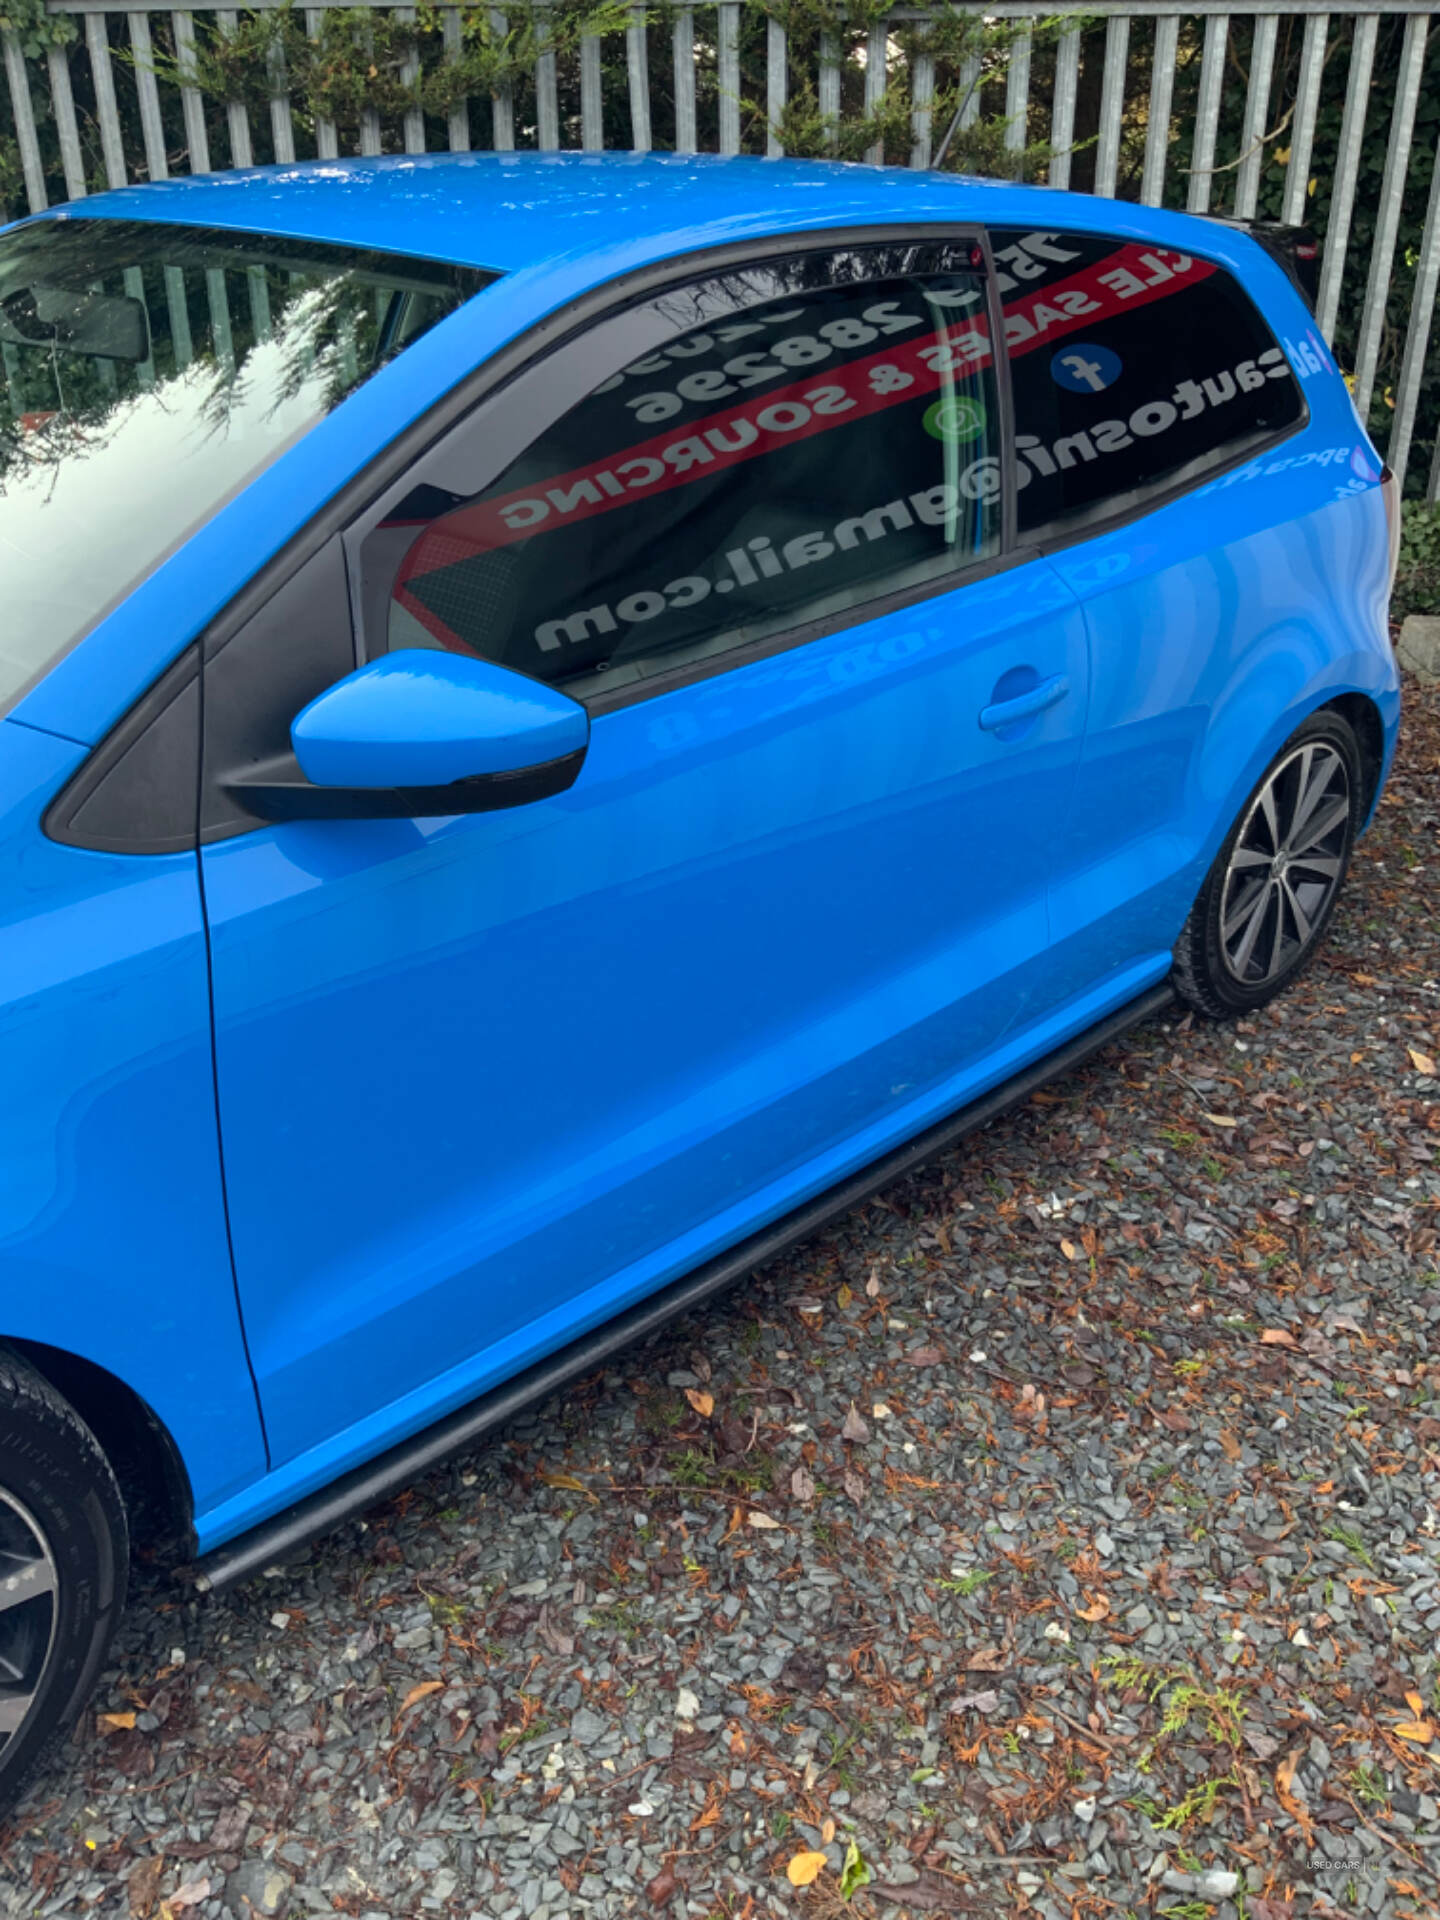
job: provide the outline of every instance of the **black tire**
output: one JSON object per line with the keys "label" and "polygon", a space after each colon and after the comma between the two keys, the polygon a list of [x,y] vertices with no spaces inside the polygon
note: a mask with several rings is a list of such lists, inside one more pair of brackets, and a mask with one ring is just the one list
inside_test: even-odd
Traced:
{"label": "black tire", "polygon": [[[1194,1010],[1217,1020],[1233,1017],[1263,1006],[1298,978],[1322,943],[1340,893],[1363,816],[1364,795],[1361,759],[1353,729],[1340,714],[1326,709],[1311,716],[1286,742],[1254,789],[1216,857],[1175,948],[1172,979],[1179,996]],[[1298,851],[1290,846],[1333,819],[1333,825]],[[1285,813],[1293,799],[1299,818],[1285,831]]]}
{"label": "black tire", "polygon": [[69,1733],[96,1683],[125,1600],[129,1560],[128,1531],[121,1493],[108,1461],[90,1430],[65,1400],[20,1355],[0,1347],[0,1727],[0,1811],[10,1808],[49,1750]]}

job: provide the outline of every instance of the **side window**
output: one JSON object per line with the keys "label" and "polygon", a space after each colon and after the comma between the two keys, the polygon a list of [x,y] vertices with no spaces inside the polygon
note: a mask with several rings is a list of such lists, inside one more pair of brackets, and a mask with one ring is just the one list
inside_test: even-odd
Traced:
{"label": "side window", "polygon": [[766,264],[665,295],[657,304],[678,323],[667,344],[607,378],[547,429],[484,491],[462,499],[421,483],[376,527],[370,552],[391,555],[386,644],[469,650],[582,696],[631,684],[949,573],[1000,547],[999,422],[978,257],[967,244],[869,248]]}
{"label": "side window", "polygon": [[1011,230],[992,234],[1011,367],[1017,440],[1018,521],[1022,533],[1081,524],[1136,507],[1157,491],[1192,481],[1303,420],[1302,393],[1286,358],[1255,308],[1228,273],[1207,261],[1163,247],[1111,237]]}

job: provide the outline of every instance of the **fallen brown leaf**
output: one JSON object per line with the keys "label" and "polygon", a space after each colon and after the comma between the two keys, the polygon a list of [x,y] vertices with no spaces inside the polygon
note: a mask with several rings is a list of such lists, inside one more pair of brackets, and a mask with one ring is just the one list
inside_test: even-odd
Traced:
{"label": "fallen brown leaf", "polygon": [[137,1715],[134,1710],[122,1712],[104,1713],[97,1715],[98,1730],[103,1733],[111,1733],[132,1730],[136,1727]]}
{"label": "fallen brown leaf", "polygon": [[127,1895],[130,1914],[137,1920],[147,1920],[154,1910],[159,1894],[159,1883],[163,1877],[165,1865],[163,1854],[154,1854],[137,1862],[127,1878]]}
{"label": "fallen brown leaf", "polygon": [[1427,1720],[1418,1720],[1402,1722],[1395,1726],[1394,1731],[1399,1738],[1419,1744],[1429,1745],[1435,1736],[1435,1726]]}
{"label": "fallen brown leaf", "polygon": [[786,1876],[792,1886],[799,1888],[811,1885],[828,1864],[825,1853],[816,1851],[804,1851],[794,1856],[787,1865]]}
{"label": "fallen brown leaf", "polygon": [[713,1395],[707,1390],[691,1388],[684,1389],[686,1400],[695,1412],[708,1419],[713,1413],[715,1404]]}
{"label": "fallen brown leaf", "polygon": [[1433,1058],[1421,1051],[1411,1048],[1409,1052],[1409,1058],[1417,1073],[1425,1076],[1434,1077],[1437,1072],[1436,1064]]}
{"label": "fallen brown leaf", "polygon": [[1285,1329],[1266,1328],[1262,1330],[1260,1338],[1262,1344],[1292,1347],[1296,1345],[1295,1337]]}
{"label": "fallen brown leaf", "polygon": [[1075,1609],[1077,1617],[1091,1623],[1096,1623],[1108,1617],[1111,1611],[1110,1602],[1104,1594],[1097,1596],[1092,1605]]}
{"label": "fallen brown leaf", "polygon": [[440,1680],[432,1680],[419,1684],[410,1690],[403,1701],[398,1712],[402,1715],[422,1699],[442,1690],[445,1683]]}
{"label": "fallen brown leaf", "polygon": [[870,1429],[852,1401],[841,1429],[841,1439],[856,1444],[865,1443],[870,1437]]}
{"label": "fallen brown leaf", "polygon": [[938,1348],[931,1346],[923,1346],[912,1351],[905,1356],[907,1364],[918,1369],[928,1368],[942,1364],[943,1354]]}
{"label": "fallen brown leaf", "polygon": [[1234,1434],[1227,1430],[1222,1430],[1219,1435],[1220,1444],[1226,1457],[1233,1462],[1241,1458],[1242,1449]]}
{"label": "fallen brown leaf", "polygon": [[1005,1669],[1010,1664],[1008,1655],[998,1647],[981,1648],[968,1656],[965,1662],[966,1671],[997,1671]]}
{"label": "fallen brown leaf", "polygon": [[667,1865],[647,1884],[646,1893],[653,1905],[662,1905],[670,1901],[678,1890],[679,1882],[672,1868]]}

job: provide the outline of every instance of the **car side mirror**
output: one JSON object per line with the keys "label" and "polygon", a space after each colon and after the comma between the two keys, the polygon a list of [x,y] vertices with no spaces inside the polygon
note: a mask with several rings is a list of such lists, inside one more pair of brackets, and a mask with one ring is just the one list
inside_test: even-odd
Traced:
{"label": "car side mirror", "polygon": [[251,768],[229,788],[246,810],[268,819],[433,817],[501,809],[553,796],[573,785],[588,746],[589,718],[583,706],[552,688],[480,658],[426,649],[405,649],[388,654],[348,675],[311,701],[291,723],[292,752]]}

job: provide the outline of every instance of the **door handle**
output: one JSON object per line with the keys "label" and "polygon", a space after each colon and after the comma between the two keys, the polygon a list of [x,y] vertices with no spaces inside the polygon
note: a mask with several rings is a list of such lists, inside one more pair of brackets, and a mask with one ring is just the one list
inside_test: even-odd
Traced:
{"label": "door handle", "polygon": [[995,731],[1032,717],[1053,706],[1068,695],[1071,685],[1064,674],[1055,674],[1020,696],[986,706],[978,715],[978,723],[982,730]]}

